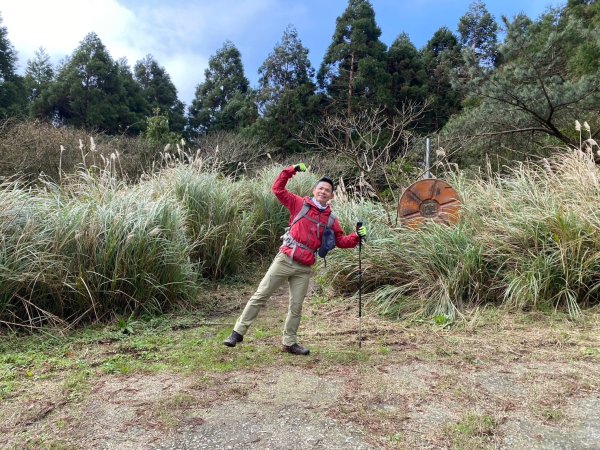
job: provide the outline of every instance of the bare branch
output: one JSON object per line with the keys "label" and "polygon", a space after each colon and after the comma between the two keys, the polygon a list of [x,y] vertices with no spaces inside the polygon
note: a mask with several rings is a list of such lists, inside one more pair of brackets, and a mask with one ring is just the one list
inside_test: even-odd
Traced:
{"label": "bare branch", "polygon": [[413,134],[412,126],[421,118],[427,109],[428,103],[405,102],[391,117],[383,106],[374,107],[351,113],[346,112],[336,115],[326,116],[318,123],[307,126],[298,139],[302,143],[317,147],[323,151],[345,157],[352,161],[369,183],[379,200],[383,202],[382,194],[377,188],[375,173],[382,174],[385,180],[389,180],[388,173],[390,164],[397,159],[405,157]]}

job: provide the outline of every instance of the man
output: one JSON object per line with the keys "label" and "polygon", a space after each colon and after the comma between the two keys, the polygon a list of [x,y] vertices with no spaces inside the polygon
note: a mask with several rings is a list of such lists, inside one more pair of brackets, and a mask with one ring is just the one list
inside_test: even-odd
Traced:
{"label": "man", "polygon": [[283,332],[283,351],[298,355],[309,355],[309,349],[303,347],[297,343],[297,332],[301,317],[302,305],[307,292],[313,264],[315,263],[315,254],[321,245],[322,237],[329,223],[335,237],[335,246],[342,248],[354,248],[359,242],[360,238],[367,234],[364,226],[358,229],[356,233],[345,236],[337,218],[330,222],[331,209],[328,203],[334,196],[333,180],[325,177],[320,179],[313,188],[312,197],[301,197],[288,191],[286,187],[287,182],[298,172],[307,171],[304,163],[284,168],[273,184],[272,191],[280,203],[290,211],[289,229],[284,236],[284,242],[256,291],[247,303],[230,336],[224,342],[224,346],[233,347],[240,343],[261,309],[277,288],[287,281],[289,286],[289,308]]}

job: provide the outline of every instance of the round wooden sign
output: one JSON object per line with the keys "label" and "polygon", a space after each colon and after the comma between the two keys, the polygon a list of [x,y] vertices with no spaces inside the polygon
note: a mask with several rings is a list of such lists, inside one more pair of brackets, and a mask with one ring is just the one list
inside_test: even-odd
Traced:
{"label": "round wooden sign", "polygon": [[415,182],[407,188],[399,200],[398,209],[398,214],[404,225],[411,227],[417,227],[430,220],[437,223],[454,224],[458,219],[460,204],[456,191],[446,182],[438,179],[426,179]]}

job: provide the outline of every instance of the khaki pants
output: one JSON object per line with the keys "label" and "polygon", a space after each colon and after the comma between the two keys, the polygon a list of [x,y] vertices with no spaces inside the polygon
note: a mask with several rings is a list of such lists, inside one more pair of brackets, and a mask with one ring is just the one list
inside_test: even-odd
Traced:
{"label": "khaki pants", "polygon": [[288,346],[297,342],[297,332],[300,322],[303,302],[307,292],[312,271],[312,267],[299,264],[295,262],[290,262],[289,257],[281,253],[278,253],[254,294],[247,303],[244,310],[234,326],[234,330],[243,336],[257,317],[259,312],[277,288],[287,281],[289,286],[289,308],[283,331],[283,344]]}

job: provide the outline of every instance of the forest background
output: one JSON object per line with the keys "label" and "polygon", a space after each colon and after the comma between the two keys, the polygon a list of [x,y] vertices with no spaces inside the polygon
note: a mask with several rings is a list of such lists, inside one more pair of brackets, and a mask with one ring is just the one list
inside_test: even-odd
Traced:
{"label": "forest background", "polygon": [[[455,33],[445,26],[436,31],[423,48],[417,49],[404,32],[388,47],[383,42],[371,3],[353,0],[337,19],[335,31],[319,68],[313,68],[296,29],[290,24],[259,69],[259,86],[251,88],[236,45],[228,40],[212,56],[190,106],[181,101],[169,74],[151,54],[129,66],[125,59],[114,60],[97,35],[91,31],[71,54],[54,66],[42,46],[28,62],[23,76],[17,74],[17,51],[9,41],[10,29],[1,28],[0,117],[15,120],[36,120],[55,126],[82,128],[105,136],[144,137],[157,146],[147,150],[146,164],[168,144],[183,138],[194,148],[198,139],[219,133],[235,134],[266,148],[272,157],[310,150],[331,150],[323,146],[322,130],[310,126],[331,120],[356,121],[358,113],[370,110],[380,119],[405,123],[403,139],[393,145],[395,156],[412,150],[417,140],[422,149],[424,136],[430,136],[447,154],[447,160],[464,165],[479,165],[488,154],[501,164],[545,153],[555,144],[577,147],[580,139],[573,127],[574,120],[586,121],[595,131],[597,106],[597,3],[593,1],[570,1],[563,7],[551,9],[536,19],[521,16],[493,18],[482,1],[474,2],[460,19]],[[36,167],[36,158],[19,158],[24,166],[15,167],[14,158],[3,158],[0,174],[52,172],[46,167]],[[57,154],[56,146],[48,154]]]}

